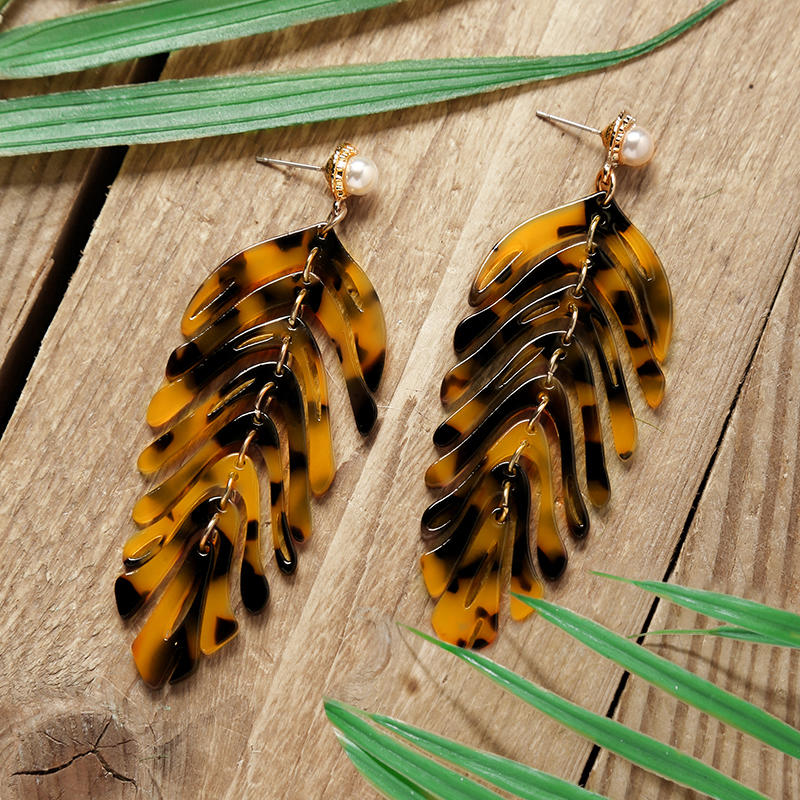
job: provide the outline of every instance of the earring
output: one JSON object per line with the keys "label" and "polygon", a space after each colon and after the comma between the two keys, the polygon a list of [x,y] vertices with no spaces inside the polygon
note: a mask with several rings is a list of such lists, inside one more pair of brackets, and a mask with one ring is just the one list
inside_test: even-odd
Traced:
{"label": "earring", "polygon": [[[598,411],[596,377],[607,397],[614,448],[621,459],[629,459],[636,446],[636,427],[617,348],[620,328],[645,398],[650,407],[659,406],[665,390],[662,369],[672,332],[672,299],[667,279],[657,254],[614,202],[616,171],[620,164],[639,166],[647,163],[655,152],[651,136],[624,111],[603,131],[539,112],[538,116],[600,134],[607,151],[592,195],[527,220],[501,240],[487,256],[473,282],[468,302],[477,310],[456,326],[454,345],[460,361],[445,375],[441,388],[442,403],[450,407],[465,400],[435,431],[434,444],[448,451],[426,471],[426,484],[445,492],[422,516],[423,538],[435,541],[420,563],[427,591],[437,602],[431,620],[437,636],[457,645],[479,648],[493,641],[497,633],[502,575],[511,575],[511,592],[541,598],[544,589],[532,561],[528,527],[531,510],[530,481],[538,481],[540,492],[536,538],[538,567],[545,578],[555,579],[566,569],[567,555],[556,523],[551,453],[559,452],[565,521],[572,536],[583,539],[589,531],[589,516],[577,479],[575,435],[583,436],[587,495],[594,506],[604,506],[610,491]],[[532,612],[529,606],[511,597],[510,616],[518,621]],[[582,425],[573,433],[571,399],[577,400]]]}
{"label": "earring", "polygon": [[383,313],[372,283],[343,247],[334,229],[347,213],[347,196],[366,194],[377,183],[377,167],[348,143],[338,146],[324,168],[260,157],[257,162],[324,171],[334,201],[327,221],[252,246],[224,261],[195,292],[182,319],[181,332],[190,340],[173,351],[167,363],[166,380],[150,402],[146,419],[153,428],[167,428],[139,455],[138,468],[147,476],[168,467],[172,473],[137,502],[132,519],[145,528],[130,538],[122,549],[125,571],[115,580],[116,608],[124,618],[135,614],[161,585],[164,591],[132,645],[135,664],[143,680],[154,688],[186,677],[196,669],[199,653],[211,654],[233,638],[239,629],[230,604],[228,583],[241,533],[244,539],[239,585],[246,610],[262,612],[270,594],[261,559],[259,476],[254,455],[259,451],[268,473],[270,517],[275,558],[282,573],[293,573],[297,564],[295,546],[311,535],[310,496],[326,493],[335,475],[325,371],[317,343],[303,316],[313,315],[333,342],[343,370],[357,429],[367,435],[377,419],[374,393],[379,385],[385,360],[386,333]]}

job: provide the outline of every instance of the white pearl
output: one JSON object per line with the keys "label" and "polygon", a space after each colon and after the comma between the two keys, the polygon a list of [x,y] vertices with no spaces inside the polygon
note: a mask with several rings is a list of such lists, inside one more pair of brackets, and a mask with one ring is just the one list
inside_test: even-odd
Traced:
{"label": "white pearl", "polygon": [[374,189],[378,181],[378,170],[374,162],[369,158],[359,155],[355,155],[348,160],[343,177],[344,187],[348,194],[359,196],[365,195]]}
{"label": "white pearl", "polygon": [[624,136],[620,158],[620,163],[631,166],[641,166],[649,162],[654,155],[655,147],[653,139],[650,133],[644,128],[637,125],[633,125]]}

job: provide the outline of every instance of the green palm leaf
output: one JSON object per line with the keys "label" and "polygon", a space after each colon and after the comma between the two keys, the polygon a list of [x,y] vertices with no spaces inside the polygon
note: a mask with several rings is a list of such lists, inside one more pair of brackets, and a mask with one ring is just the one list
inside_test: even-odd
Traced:
{"label": "green palm leaf", "polygon": [[721,800],[764,800],[764,796],[698,760],[674,748],[609,718],[590,711],[534,684],[477,652],[463,649],[436,639],[410,627],[413,633],[466,662],[510,692],[563,725],[597,744],[639,766],[672,781]]}
{"label": "green palm leaf", "polygon": [[435,797],[465,800],[497,800],[500,796],[482,785],[445,767],[372,728],[367,722],[336,701],[326,701],[325,708],[328,718],[343,735],[349,743],[362,749],[374,759],[409,782],[418,790],[428,791]]}
{"label": "green palm leaf", "polygon": [[524,800],[589,800],[593,798],[602,800],[602,796],[549,774],[504,757],[471,748],[454,741],[415,727],[393,718],[376,714],[366,714],[369,719],[404,738],[423,750],[479,777],[499,788],[513,793]]}
{"label": "green palm leaf", "polygon": [[712,0],[697,12],[662,33],[642,43],[619,50],[573,56],[440,59],[345,66],[301,73],[263,74],[161,81],[154,83],[75,91],[0,101],[0,156],[86,147],[180,140],[359,116],[432,103],[507,87],[606,68],[642,55],[674,39],[729,1]]}
{"label": "green palm leaf", "polygon": [[[485,788],[439,762],[445,762],[523,800],[586,800],[600,796],[528,766],[454,742],[388,716],[369,714],[329,699],[325,707],[352,762],[377,788],[391,798],[459,800],[464,797],[484,797]],[[729,800],[753,800],[764,796],[686,754],[604,716],[598,715],[538,686],[476,652],[456,647],[410,628],[413,633],[464,660],[509,691],[562,724],[634,764],[714,798]],[[586,618],[551,603],[519,596],[519,600],[534,608],[545,619],[604,656],[670,694],[792,756],[800,758],[800,733],[768,713]],[[691,630],[687,633],[708,633],[760,643],[785,644],[796,615],[736,597],[655,582],[629,581],[696,610],[728,617],[735,614],[759,630],[765,621],[778,638],[749,628],[726,625],[707,631]],[[369,721],[414,745],[413,750],[374,729]]]}
{"label": "green palm leaf", "polygon": [[91,10],[18,27],[0,34],[0,78],[36,77],[78,70],[167,51],[262,33],[316,20],[355,12],[395,3],[400,0],[134,0],[107,4]]}
{"label": "green palm leaf", "polygon": [[582,616],[549,602],[514,594],[517,599],[538,611],[542,618],[555,625],[588,647],[669,694],[791,756],[800,759],[800,732],[763,710],[704,679]]}
{"label": "green palm leaf", "polygon": [[[419,782],[421,764],[426,773],[434,773],[444,779],[438,785],[440,791],[430,795],[447,799],[469,796],[460,792],[466,780],[463,776],[380,733],[366,723],[367,719],[399,735],[420,749],[480,778],[497,787],[513,793],[522,800],[605,800],[602,796],[558,778],[509,759],[468,747],[383,715],[369,714],[335,700],[327,699],[324,705],[329,719],[339,732],[340,742],[360,772],[378,788],[391,797],[422,797],[432,786]],[[402,762],[387,758],[387,748]],[[472,790],[474,782],[468,781],[466,785]],[[398,763],[402,764],[402,773],[397,769]],[[454,786],[458,793],[449,793]]]}
{"label": "green palm leaf", "polygon": [[693,611],[709,616],[736,627],[752,631],[766,643],[795,647],[800,646],[800,616],[788,611],[730,595],[663,582],[634,580],[595,571],[595,575],[631,584]]}
{"label": "green palm leaf", "polygon": [[362,775],[380,791],[388,797],[400,800],[440,800],[437,796],[419,786],[388,767],[378,759],[340,733],[339,740],[345,752]]}
{"label": "green palm leaf", "polygon": [[748,629],[732,626],[720,626],[712,628],[682,629],[665,629],[643,632],[629,636],[628,639],[637,639],[643,637],[676,635],[699,635],[726,638],[771,646],[790,646],[797,647],[797,645],[790,645],[785,641],[768,637]]}

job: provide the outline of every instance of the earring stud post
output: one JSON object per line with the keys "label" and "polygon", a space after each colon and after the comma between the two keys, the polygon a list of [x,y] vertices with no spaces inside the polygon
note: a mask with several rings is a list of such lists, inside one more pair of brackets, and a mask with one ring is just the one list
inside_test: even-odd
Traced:
{"label": "earring stud post", "polygon": [[538,110],[536,112],[536,116],[540,118],[548,121],[560,123],[602,136],[602,132],[600,129],[586,125]]}
{"label": "earring stud post", "polygon": [[263,156],[256,156],[255,160],[259,163],[274,166],[284,166],[309,170],[316,171],[324,171],[325,168],[322,166],[296,162],[275,158]]}

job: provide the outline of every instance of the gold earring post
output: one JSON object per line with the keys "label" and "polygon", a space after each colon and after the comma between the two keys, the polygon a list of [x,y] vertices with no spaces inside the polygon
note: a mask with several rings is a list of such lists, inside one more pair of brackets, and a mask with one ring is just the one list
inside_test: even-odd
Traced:
{"label": "gold earring post", "polygon": [[548,121],[560,123],[602,136],[602,132],[600,129],[586,125],[538,110],[536,112],[536,116],[540,118]]}
{"label": "gold earring post", "polygon": [[371,160],[358,154],[358,149],[350,143],[344,142],[337,146],[325,165],[316,165],[265,156],[255,156],[256,162],[267,166],[298,168],[323,173],[333,198],[333,208],[320,234],[324,238],[328,231],[344,218],[347,209],[344,201],[351,195],[364,195],[373,189],[377,179],[377,169]]}
{"label": "gold earring post", "polygon": [[352,193],[357,194],[362,194],[366,191],[352,191],[346,184],[345,174],[351,159],[358,154],[357,148],[351,144],[346,142],[338,145],[328,160],[325,165],[316,165],[265,156],[256,156],[255,159],[257,163],[275,167],[283,167],[296,168],[319,172],[324,174],[335,203],[340,203]]}
{"label": "gold earring post", "polygon": [[271,166],[284,166],[309,170],[318,171],[324,171],[325,167],[322,166],[296,162],[275,158],[263,156],[256,156],[255,158],[256,162]]}

